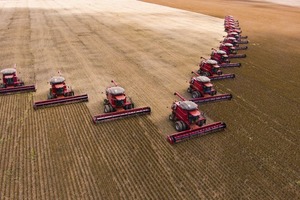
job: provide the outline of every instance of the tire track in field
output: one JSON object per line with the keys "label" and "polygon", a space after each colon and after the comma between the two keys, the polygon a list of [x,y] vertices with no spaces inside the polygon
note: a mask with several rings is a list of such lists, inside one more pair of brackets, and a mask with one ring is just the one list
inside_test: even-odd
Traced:
{"label": "tire track in field", "polygon": [[0,165],[0,176],[1,182],[0,187],[1,195],[14,198],[17,192],[24,192],[22,185],[23,184],[19,184],[24,176],[23,175],[22,167],[24,167],[23,163],[26,158],[26,154],[23,150],[24,137],[23,130],[26,126],[25,121],[29,118],[28,111],[30,108],[27,104],[31,94],[17,94],[13,95],[3,96],[0,98],[7,99],[9,102],[1,101],[1,102],[6,104],[2,104],[1,109],[4,113],[8,113],[8,115],[4,115],[1,119],[5,124],[9,124],[9,126],[2,126],[1,137],[0,151],[1,151],[0,163],[4,163]]}

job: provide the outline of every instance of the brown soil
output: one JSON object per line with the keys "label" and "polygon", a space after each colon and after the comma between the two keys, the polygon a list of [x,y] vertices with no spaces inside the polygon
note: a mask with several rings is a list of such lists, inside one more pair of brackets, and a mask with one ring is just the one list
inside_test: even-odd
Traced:
{"label": "brown soil", "polygon": [[[189,1],[188,7],[186,2],[177,0],[168,5],[211,15],[219,18],[167,8],[137,1],[125,0],[115,2],[111,0],[97,1],[20,0],[0,2],[0,58],[2,67],[9,67],[16,63],[23,79],[27,84],[37,83],[37,93],[19,94],[0,96],[0,199],[295,199],[299,197],[299,132],[299,112],[300,108],[299,87],[299,28],[297,21],[300,12],[298,8],[274,5],[260,2],[224,1]],[[244,34],[249,36],[250,43],[247,58],[238,60],[243,64],[242,68],[225,70],[236,73],[236,79],[221,81],[214,83],[220,93],[232,93],[234,97],[231,101],[203,105],[199,106],[212,121],[224,121],[228,126],[226,131],[208,135],[173,146],[166,142],[165,136],[175,131],[168,119],[171,104],[174,99],[173,92],[177,91],[188,97],[186,90],[191,71],[197,69],[200,55],[208,57],[211,47],[216,47],[223,35],[222,17],[229,14],[235,16],[240,22]],[[152,109],[152,115],[129,118],[96,125],[92,123],[91,116],[103,112],[104,90],[114,78],[135,101],[137,107],[149,105]],[[89,102],[42,109],[34,112],[32,105],[34,101],[44,100],[49,86],[47,82],[55,74],[60,70],[77,94],[84,93],[89,94]],[[156,0],[156,3],[166,4],[168,2]]]}

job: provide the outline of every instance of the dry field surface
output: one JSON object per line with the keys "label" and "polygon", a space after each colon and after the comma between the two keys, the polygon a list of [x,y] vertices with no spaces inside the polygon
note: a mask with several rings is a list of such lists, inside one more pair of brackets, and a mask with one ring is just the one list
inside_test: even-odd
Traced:
{"label": "dry field surface", "polygon": [[[0,96],[0,199],[285,199],[298,199],[300,195],[299,147],[300,139],[299,57],[300,51],[299,25],[300,8],[274,5],[256,1],[191,1],[187,4],[182,0],[174,0],[171,4],[163,0],[151,1],[195,12],[193,12],[132,0],[71,0],[67,1],[51,0],[0,0],[0,67],[11,67],[15,62],[25,83],[37,85],[37,92]],[[237,69],[225,69],[236,74],[236,79],[217,82],[216,87],[222,93],[232,93],[235,97],[231,101],[200,105],[201,110],[207,113],[210,121],[225,121],[228,126],[227,130],[171,146],[164,137],[175,131],[168,119],[171,104],[176,98],[172,92],[177,91],[187,96],[186,90],[191,71],[195,70],[200,56],[208,56],[212,47],[216,47],[223,36],[223,16],[231,14],[238,18],[245,35],[249,35],[250,44],[246,59],[242,60],[243,66]],[[149,105],[152,109],[151,115],[123,119],[94,125],[90,116],[103,112],[104,90],[114,78],[135,101],[137,107]],[[60,70],[77,94],[88,93],[90,102],[33,110],[33,101],[44,100],[49,86],[47,82],[51,76],[56,75]],[[230,5],[236,5],[230,12]]]}

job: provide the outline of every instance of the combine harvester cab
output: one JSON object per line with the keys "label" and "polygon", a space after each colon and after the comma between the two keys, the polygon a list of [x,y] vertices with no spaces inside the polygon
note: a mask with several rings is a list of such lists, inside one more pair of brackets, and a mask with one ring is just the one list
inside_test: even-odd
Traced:
{"label": "combine harvester cab", "polygon": [[134,108],[134,104],[131,98],[126,96],[125,91],[125,89],[117,85],[117,84],[113,79],[112,81],[112,82],[115,85],[106,89],[106,98],[104,101],[104,114],[97,115],[93,116],[93,122],[96,123],[112,120],[118,119],[135,115],[148,114],[150,114],[152,108],[148,107]]}
{"label": "combine harvester cab", "polygon": [[232,45],[234,44],[228,43],[224,43],[220,44],[219,48],[220,50],[225,51],[229,58],[246,58],[246,54],[237,54],[237,52],[234,46]]}
{"label": "combine harvester cab", "polygon": [[192,98],[188,100],[191,101],[195,103],[203,103],[219,101],[226,100],[231,100],[233,95],[229,94],[217,94],[217,92],[213,87],[213,85],[208,77],[204,76],[200,76],[197,72],[193,72],[196,76],[191,78],[189,88],[188,86],[187,92],[191,94]]}
{"label": "combine harvester cab", "polygon": [[35,92],[36,90],[35,85],[24,85],[24,82],[18,78],[16,69],[12,68],[8,68],[1,70],[2,76],[2,83],[0,83],[0,94],[7,94],[19,92]]}
{"label": "combine harvester cab", "polygon": [[171,109],[172,107],[172,112],[169,117],[170,120],[174,122],[175,129],[178,132],[167,136],[167,140],[172,144],[174,144],[182,141],[188,139],[198,136],[204,135],[208,133],[223,130],[227,125],[223,122],[217,122],[210,124],[206,125],[206,120],[202,112],[199,111],[197,104],[191,101],[184,99],[182,96],[175,92],[174,95],[176,95],[183,101],[176,101],[172,104]]}
{"label": "combine harvester cab", "polygon": [[207,77],[211,79],[209,80],[218,80],[231,78],[235,78],[235,74],[223,74],[223,73],[220,68],[217,61],[213,60],[208,60],[205,62],[203,62],[199,64],[200,69],[196,72],[199,74]]}
{"label": "combine harvester cab", "polygon": [[46,100],[34,102],[34,106],[33,104],[34,109],[42,108],[45,107],[58,105],[71,103],[84,102],[88,101],[88,96],[87,94],[79,95],[74,96],[74,91],[69,87],[65,84],[65,78],[61,76],[55,76],[50,79],[50,83],[51,87],[47,96],[49,98]]}

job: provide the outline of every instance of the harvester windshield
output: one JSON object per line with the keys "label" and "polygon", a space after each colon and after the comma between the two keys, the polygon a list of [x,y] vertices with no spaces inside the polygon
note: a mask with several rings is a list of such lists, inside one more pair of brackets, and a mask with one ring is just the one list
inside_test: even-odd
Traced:
{"label": "harvester windshield", "polygon": [[114,102],[117,107],[123,107],[123,106],[125,102],[125,97],[126,99],[125,95],[117,95],[119,96],[115,96]]}
{"label": "harvester windshield", "polygon": [[62,84],[56,84],[55,87],[55,93],[58,95],[63,95],[64,93],[64,85]]}
{"label": "harvester windshield", "polygon": [[13,76],[14,75],[7,75],[9,76],[5,76],[5,81],[4,82],[9,85],[13,84],[14,83]]}
{"label": "harvester windshield", "polygon": [[195,123],[199,120],[200,116],[200,114],[199,110],[192,110],[194,111],[190,111],[188,114],[188,119],[191,124],[194,123]]}
{"label": "harvester windshield", "polygon": [[219,72],[219,68],[221,68],[217,65],[215,66],[214,66],[212,70],[214,74],[215,73],[218,73]]}
{"label": "harvester windshield", "polygon": [[206,83],[203,88],[205,94],[206,93],[210,93],[212,89],[212,86],[214,86],[210,83]]}

